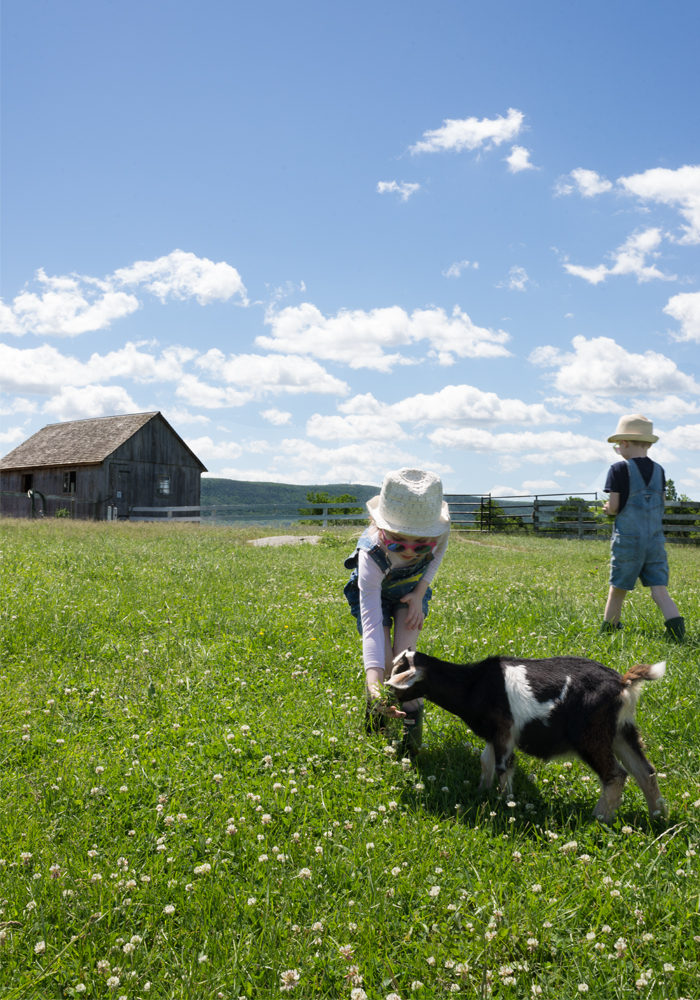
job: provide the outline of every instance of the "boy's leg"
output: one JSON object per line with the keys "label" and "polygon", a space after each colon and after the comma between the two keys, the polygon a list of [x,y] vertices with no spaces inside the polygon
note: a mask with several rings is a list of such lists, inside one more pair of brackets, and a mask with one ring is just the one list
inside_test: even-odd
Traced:
{"label": "boy's leg", "polygon": [[665,586],[651,586],[650,591],[652,598],[663,614],[666,630],[670,638],[678,642],[682,642],[685,636],[685,623],[684,618],[680,616],[678,607],[670,596]]}
{"label": "boy's leg", "polygon": [[680,616],[679,609],[669,594],[666,586],[650,586],[651,597],[661,611],[665,620],[676,618]]}
{"label": "boy's leg", "polygon": [[607,622],[613,626],[619,625],[622,607],[627,591],[621,588],[610,585],[609,592],[604,613],[604,627]]}

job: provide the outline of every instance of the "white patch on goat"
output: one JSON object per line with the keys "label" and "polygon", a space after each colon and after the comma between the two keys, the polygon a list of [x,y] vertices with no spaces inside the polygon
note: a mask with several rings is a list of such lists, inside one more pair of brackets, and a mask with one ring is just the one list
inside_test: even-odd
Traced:
{"label": "white patch on goat", "polygon": [[521,664],[505,666],[504,673],[505,687],[517,735],[521,732],[525,725],[535,720],[546,721],[556,706],[564,701],[570,682],[568,675],[559,695],[555,698],[545,702],[539,701],[533,693],[532,688],[527,676],[527,668]]}

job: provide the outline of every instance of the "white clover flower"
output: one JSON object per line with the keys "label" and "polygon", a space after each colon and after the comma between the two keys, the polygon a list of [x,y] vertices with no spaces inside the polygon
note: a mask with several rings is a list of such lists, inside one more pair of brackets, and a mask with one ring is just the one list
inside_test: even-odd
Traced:
{"label": "white clover flower", "polygon": [[46,944],[44,940],[40,940],[35,944],[34,949],[34,953],[38,955],[45,953],[46,949]]}
{"label": "white clover flower", "polygon": [[280,978],[280,991],[287,991],[291,990],[299,984],[301,978],[299,972],[295,969],[282,971]]}
{"label": "white clover flower", "polygon": [[175,910],[175,906],[171,904],[167,904],[163,909],[163,914],[168,916],[174,914]]}

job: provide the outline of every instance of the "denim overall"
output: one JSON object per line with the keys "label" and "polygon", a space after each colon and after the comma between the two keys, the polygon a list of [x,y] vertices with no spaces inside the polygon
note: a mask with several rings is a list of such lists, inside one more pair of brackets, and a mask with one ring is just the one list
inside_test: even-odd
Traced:
{"label": "denim overall", "polygon": [[[382,624],[391,627],[397,608],[406,606],[400,603],[401,598],[412,591],[420,580],[433,558],[432,552],[428,552],[417,561],[404,566],[393,567],[383,547],[373,539],[371,529],[366,529],[360,537],[353,554],[344,561],[345,567],[353,570],[349,580],[343,589],[351,611],[356,620],[358,632],[362,634],[359,590],[357,569],[360,549],[367,552],[384,574],[381,590]],[[423,613],[427,618],[432,591],[429,586],[423,598],[422,607]]]}
{"label": "denim overall", "polygon": [[644,586],[667,586],[669,577],[669,571],[662,525],[664,506],[663,469],[655,462],[650,482],[646,484],[635,460],[627,460],[626,464],[629,476],[629,496],[625,505],[615,518],[611,542],[610,584],[620,589],[632,591],[638,577]]}

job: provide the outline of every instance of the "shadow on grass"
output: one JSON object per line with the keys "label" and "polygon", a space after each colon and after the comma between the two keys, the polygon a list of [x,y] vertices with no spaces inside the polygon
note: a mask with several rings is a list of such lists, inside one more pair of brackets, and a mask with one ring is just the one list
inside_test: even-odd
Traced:
{"label": "shadow on grass", "polygon": [[599,795],[597,777],[591,772],[590,792],[580,793],[570,788],[558,790],[555,770],[548,787],[542,787],[542,774],[535,780],[528,775],[528,766],[533,764],[546,772],[547,764],[517,753],[512,797],[501,796],[496,785],[489,791],[478,790],[481,777],[480,753],[484,745],[469,738],[461,739],[455,734],[447,734],[445,738],[425,744],[412,764],[416,783],[406,787],[402,794],[404,804],[415,810],[428,811],[441,820],[458,820],[466,826],[478,826],[488,821],[497,835],[513,827],[520,834],[541,840],[543,826],[549,829],[591,828],[610,831],[625,827],[659,836],[673,824],[673,819],[650,818],[633,779],[628,779],[622,802],[611,825],[607,826],[597,823],[592,814]]}

